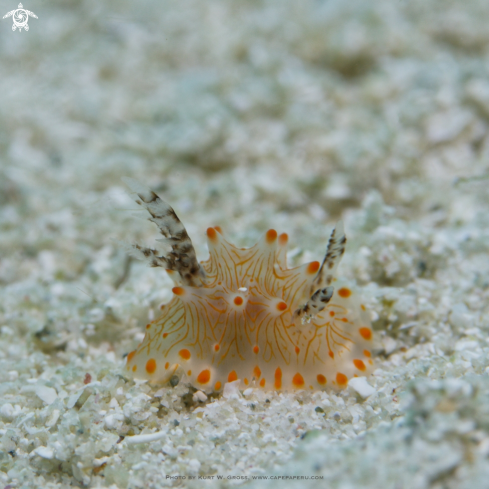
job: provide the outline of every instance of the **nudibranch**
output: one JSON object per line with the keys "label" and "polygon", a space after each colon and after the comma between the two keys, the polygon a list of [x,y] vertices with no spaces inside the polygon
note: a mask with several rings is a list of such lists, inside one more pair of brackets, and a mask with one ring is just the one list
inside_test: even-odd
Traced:
{"label": "nudibranch", "polygon": [[344,388],[351,377],[368,375],[374,367],[371,355],[372,331],[368,312],[355,291],[335,278],[336,269],[345,249],[346,239],[341,221],[337,224],[330,237],[324,259],[290,269],[286,265],[287,234],[279,234],[273,229],[268,230],[260,241],[251,248],[239,248],[228,242],[219,226],[207,228],[207,238],[210,257],[207,261],[198,262],[194,248],[185,228],[172,208],[155,193],[132,179],[123,179],[137,195],[136,202],[148,211],[164,238],[159,240],[172,247],[166,254],[136,245],[131,246],[132,254],[149,261],[151,266],[165,268],[175,283],[172,300],[161,307],[163,315],[146,326],[146,334],[141,344],[127,355],[126,369],[133,377],[158,382],[168,382],[175,374],[205,392],[220,391],[225,383],[239,379],[247,386],[272,390]]}

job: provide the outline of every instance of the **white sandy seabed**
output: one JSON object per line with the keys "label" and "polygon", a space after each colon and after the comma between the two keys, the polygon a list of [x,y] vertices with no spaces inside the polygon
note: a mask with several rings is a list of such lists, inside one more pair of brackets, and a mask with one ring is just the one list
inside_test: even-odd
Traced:
{"label": "white sandy seabed", "polygon": [[[43,3],[32,0],[29,32],[12,32],[7,18],[0,28],[0,488],[108,487],[113,488],[205,487],[424,488],[480,488],[489,480],[489,256],[489,59],[488,2],[484,0],[323,1],[163,2]],[[229,384],[224,395],[207,399],[184,385],[156,387],[126,378],[123,357],[142,339],[144,326],[171,295],[171,283],[164,272],[127,259],[115,240],[152,244],[157,230],[133,213],[135,207],[119,179],[128,175],[158,190],[177,211],[193,239],[200,260],[206,257],[204,230],[219,223],[235,242],[249,247],[269,227],[290,234],[290,265],[321,258],[334,221],[343,216],[349,244],[338,273],[357,285],[372,315],[376,345],[376,370],[368,379],[353,382],[345,391],[276,393]]]}

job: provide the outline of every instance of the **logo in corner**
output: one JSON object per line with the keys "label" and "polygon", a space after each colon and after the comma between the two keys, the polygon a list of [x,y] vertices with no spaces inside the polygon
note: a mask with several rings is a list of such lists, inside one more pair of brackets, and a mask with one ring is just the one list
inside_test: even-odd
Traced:
{"label": "logo in corner", "polygon": [[3,19],[7,18],[11,16],[13,17],[13,21],[12,30],[14,31],[18,28],[20,33],[23,27],[27,31],[29,30],[28,21],[29,16],[37,19],[39,17],[32,12],[28,10],[24,9],[22,3],[18,3],[18,8],[9,12],[3,16]]}

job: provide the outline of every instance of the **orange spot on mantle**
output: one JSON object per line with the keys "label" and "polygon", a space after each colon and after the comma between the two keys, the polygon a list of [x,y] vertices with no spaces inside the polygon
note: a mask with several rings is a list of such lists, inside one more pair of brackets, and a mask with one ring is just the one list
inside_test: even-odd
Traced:
{"label": "orange spot on mantle", "polygon": [[205,384],[209,382],[210,380],[211,375],[209,369],[205,369],[200,372],[197,378],[197,381],[201,384]]}
{"label": "orange spot on mantle", "polygon": [[275,372],[274,377],[275,375],[275,381],[274,385],[276,389],[280,389],[282,385],[282,372],[280,368],[281,367],[278,367]]}
{"label": "orange spot on mantle", "polygon": [[319,269],[320,268],[320,264],[318,261],[314,261],[310,263],[309,262],[307,269],[307,273],[312,274],[316,273]]}
{"label": "orange spot on mantle", "polygon": [[237,374],[234,370],[230,372],[228,376],[228,382],[232,382],[237,380],[238,379]]}
{"label": "orange spot on mantle", "polygon": [[285,311],[288,307],[286,303],[283,301],[282,301],[278,303],[276,307],[277,307],[277,310],[281,311]]}
{"label": "orange spot on mantle", "polygon": [[327,380],[325,376],[321,374],[318,374],[317,376],[317,380],[320,385],[325,385],[327,382]]}
{"label": "orange spot on mantle", "polygon": [[363,350],[363,354],[367,357],[371,357],[371,352],[368,350]]}
{"label": "orange spot on mantle", "polygon": [[283,233],[278,236],[279,243],[282,247],[283,246],[287,244],[288,240],[288,235],[285,233]]}
{"label": "orange spot on mantle", "polygon": [[365,371],[366,369],[366,367],[363,361],[359,359],[354,359],[353,362],[356,368],[362,371]]}
{"label": "orange spot on mantle", "polygon": [[209,227],[207,230],[207,235],[210,241],[215,242],[217,241],[217,232],[215,228]]}
{"label": "orange spot on mantle", "polygon": [[296,387],[303,387],[304,385],[304,380],[301,374],[300,373],[296,373],[293,378],[292,381],[293,385]]}
{"label": "orange spot on mantle", "polygon": [[258,354],[259,350],[259,348],[256,344],[253,348],[253,352],[256,354]]}
{"label": "orange spot on mantle", "polygon": [[359,328],[359,332],[362,337],[367,340],[370,340],[372,337],[372,332],[369,328],[365,327],[361,327],[363,328]]}
{"label": "orange spot on mantle", "polygon": [[338,295],[343,298],[347,298],[351,296],[352,293],[351,290],[345,287],[338,289]]}
{"label": "orange spot on mantle", "polygon": [[266,382],[265,379],[266,378],[262,378],[259,385],[262,387],[264,387]]}
{"label": "orange spot on mantle", "polygon": [[181,349],[179,352],[179,356],[183,359],[187,360],[191,358],[191,354],[189,350],[187,349]]}
{"label": "orange spot on mantle", "polygon": [[234,304],[239,306],[243,304],[243,298],[239,296],[238,296],[234,298]]}
{"label": "orange spot on mantle", "polygon": [[218,391],[219,389],[220,391],[221,386],[221,382],[219,381],[218,381],[215,383],[214,390]]}
{"label": "orange spot on mantle", "polygon": [[135,349],[134,351],[131,351],[127,356],[127,363],[131,362],[131,361],[134,357],[136,353]]}
{"label": "orange spot on mantle", "polygon": [[178,296],[183,296],[185,294],[185,290],[181,287],[173,287],[172,290],[173,293]]}
{"label": "orange spot on mantle", "polygon": [[261,371],[259,367],[260,366],[255,366],[253,370],[253,374],[256,379],[259,379],[261,375]]}
{"label": "orange spot on mantle", "polygon": [[152,358],[150,358],[147,362],[145,367],[147,372],[147,373],[152,374],[156,371],[157,363],[156,365],[156,360]]}
{"label": "orange spot on mantle", "polygon": [[273,229],[271,229],[266,232],[266,241],[269,245],[270,244],[274,243],[277,238],[277,232]]}
{"label": "orange spot on mantle", "polygon": [[342,373],[340,373],[338,372],[336,376],[336,381],[338,385],[343,387],[347,385],[348,381],[348,380],[347,376]]}

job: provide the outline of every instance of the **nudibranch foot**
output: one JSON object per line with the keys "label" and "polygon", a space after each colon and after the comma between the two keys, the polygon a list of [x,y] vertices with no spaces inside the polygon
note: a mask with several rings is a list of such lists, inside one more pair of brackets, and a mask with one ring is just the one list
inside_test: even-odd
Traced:
{"label": "nudibranch foot", "polygon": [[316,261],[289,269],[286,264],[287,236],[270,229],[257,244],[247,249],[237,247],[227,241],[220,227],[210,227],[206,231],[210,256],[208,260],[198,263],[192,243],[184,227],[171,207],[152,191],[131,180],[127,182],[138,195],[137,202],[148,210],[173,251],[162,257],[155,251],[133,246],[139,256],[148,260],[151,265],[165,267],[175,283],[172,300],[162,308],[162,315],[146,326],[146,334],[141,344],[127,356],[126,370],[135,377],[156,382],[168,382],[176,375],[182,375],[196,388],[207,393],[221,391],[225,383],[240,379],[244,385],[271,390],[344,388],[351,377],[368,375],[373,369],[372,351],[373,336],[369,315],[355,290],[335,278],[337,267],[345,249],[346,239],[341,220],[332,232],[322,264]]}

